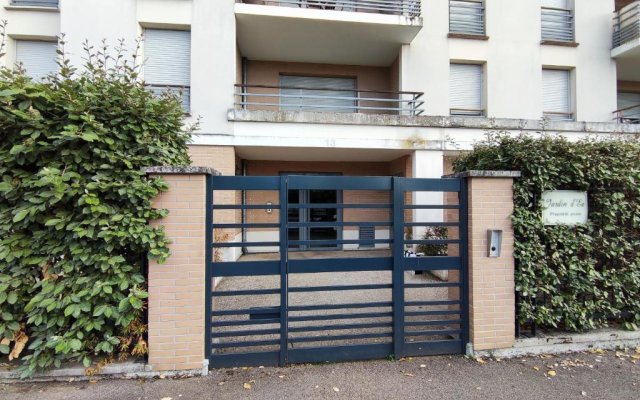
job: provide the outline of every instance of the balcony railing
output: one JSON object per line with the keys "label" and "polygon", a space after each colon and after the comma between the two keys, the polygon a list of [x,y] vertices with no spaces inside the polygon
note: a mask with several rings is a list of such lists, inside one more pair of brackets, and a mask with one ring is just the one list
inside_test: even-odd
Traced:
{"label": "balcony railing", "polygon": [[58,8],[59,0],[11,0],[10,5],[13,6],[36,7],[45,7]]}
{"label": "balcony railing", "polygon": [[421,14],[421,0],[235,0],[240,3],[302,8],[357,12],[374,13],[397,15],[401,15],[411,17],[419,17]]}
{"label": "balcony railing", "polygon": [[485,35],[485,8],[482,0],[450,0],[449,5],[449,32],[451,33],[475,35]]}
{"label": "balcony railing", "polygon": [[417,92],[387,91],[330,89],[260,85],[244,85],[236,84],[235,106],[250,110],[299,111],[345,113],[360,113],[383,114],[418,116],[423,113],[423,93]]}
{"label": "balcony railing", "polygon": [[619,123],[628,124],[640,124],[640,104],[627,107],[614,111],[614,120]]}
{"label": "balcony railing", "polygon": [[630,41],[640,38],[640,0],[633,5],[624,8],[616,13],[614,18],[613,49]]}
{"label": "balcony railing", "polygon": [[542,41],[565,42],[574,42],[574,16],[572,10],[566,9],[546,7],[542,7],[541,15],[542,33]]}

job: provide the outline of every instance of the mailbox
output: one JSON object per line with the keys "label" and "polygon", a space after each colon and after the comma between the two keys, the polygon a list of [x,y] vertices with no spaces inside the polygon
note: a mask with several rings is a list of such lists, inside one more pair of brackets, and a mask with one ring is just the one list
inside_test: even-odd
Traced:
{"label": "mailbox", "polygon": [[495,258],[500,257],[501,253],[501,249],[503,232],[502,230],[488,230],[488,257]]}

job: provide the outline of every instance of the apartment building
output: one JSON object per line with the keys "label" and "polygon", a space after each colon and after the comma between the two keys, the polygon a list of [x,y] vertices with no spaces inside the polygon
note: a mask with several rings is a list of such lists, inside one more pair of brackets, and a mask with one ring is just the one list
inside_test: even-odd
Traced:
{"label": "apartment building", "polygon": [[[93,0],[3,0],[0,18],[8,20],[5,65],[22,63],[28,73],[38,79],[56,70],[56,38],[64,32],[68,56],[79,66],[82,62],[82,44],[85,39],[97,45],[103,38],[113,45],[121,38],[131,45],[143,34],[144,78],[151,91],[173,90],[181,92],[187,118],[201,117],[201,127],[191,146],[193,164],[213,167],[228,175],[330,174],[350,176],[382,175],[423,178],[439,177],[451,170],[451,158],[482,138],[488,128],[513,132],[546,130],[575,139],[589,135],[640,134],[640,1],[588,0]],[[290,229],[291,238],[385,237],[387,230]],[[298,191],[289,195],[292,202],[333,203],[351,194],[334,191]],[[313,209],[288,216],[293,221],[332,221],[353,218],[325,209]],[[265,228],[234,233],[238,241],[267,240],[277,234]],[[268,194],[245,193],[243,202],[261,204],[278,201]],[[416,193],[415,202],[442,204],[442,194]],[[276,217],[267,210],[253,210],[246,218],[267,223]],[[416,210],[416,218],[424,220],[441,211]]]}

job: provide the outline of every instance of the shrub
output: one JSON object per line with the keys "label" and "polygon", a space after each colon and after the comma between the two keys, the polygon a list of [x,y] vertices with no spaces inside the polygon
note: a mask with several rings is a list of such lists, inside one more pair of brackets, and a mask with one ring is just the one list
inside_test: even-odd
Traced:
{"label": "shrub", "polygon": [[[514,183],[515,211],[512,220],[515,233],[516,289],[519,294],[519,319],[522,323],[531,320],[542,327],[558,327],[570,330],[582,330],[605,326],[610,318],[624,322],[628,328],[634,328],[640,318],[640,182],[640,145],[639,141],[586,139],[574,143],[558,136],[542,135],[538,138],[523,134],[513,138],[504,133],[490,133],[486,139],[475,146],[474,151],[458,159],[453,167],[457,171],[477,169],[486,170],[520,170],[523,176]],[[544,190],[568,189],[588,192],[589,206],[589,223],[582,226],[544,226],[542,218],[541,194]]]}
{"label": "shrub", "polygon": [[162,261],[168,256],[168,241],[162,229],[149,227],[149,221],[162,217],[167,212],[152,208],[151,200],[167,187],[161,179],[150,179],[141,171],[144,166],[189,164],[187,145],[192,127],[183,127],[183,113],[179,99],[170,95],[158,98],[147,91],[139,78],[137,69],[121,44],[112,57],[104,44],[98,51],[86,45],[86,63],[81,70],[72,67],[61,49],[60,73],[37,83],[18,71],[3,69],[0,75],[0,350],[22,360],[22,375],[27,376],[40,369],[56,366],[67,360],[83,362],[86,367],[117,355],[142,354],[146,351],[144,316],[146,293],[144,267],[147,254]]}
{"label": "shrub", "polygon": [[[448,244],[420,244],[417,248],[417,252],[425,255],[426,256],[446,256],[448,252]],[[448,227],[427,227],[423,235],[422,240],[444,240],[448,238]]]}

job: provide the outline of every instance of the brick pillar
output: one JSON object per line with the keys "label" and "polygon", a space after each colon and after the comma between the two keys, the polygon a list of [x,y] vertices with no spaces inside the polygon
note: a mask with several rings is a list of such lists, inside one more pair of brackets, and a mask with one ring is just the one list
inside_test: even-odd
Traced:
{"label": "brick pillar", "polygon": [[199,167],[155,167],[147,169],[149,176],[162,176],[169,185],[169,189],[153,200],[153,207],[169,210],[169,215],[161,220],[152,222],[154,226],[162,225],[171,242],[170,247],[171,254],[164,264],[159,264],[155,261],[150,261],[148,271],[148,288],[149,292],[148,315],[149,363],[154,371],[193,370],[203,370],[208,364],[205,354],[205,252],[206,178],[209,174],[215,174],[215,170]]}
{"label": "brick pillar", "polygon": [[[515,339],[515,293],[514,272],[515,266],[513,253],[514,245],[514,235],[511,220],[514,207],[513,200],[513,179],[520,176],[519,172],[501,171],[470,171],[455,175],[466,179],[468,191],[469,223],[469,240],[468,244],[469,266],[469,289],[470,341],[475,351],[499,349],[512,347]],[[490,258],[488,252],[488,230],[503,230],[503,235],[501,256],[496,258]]]}

